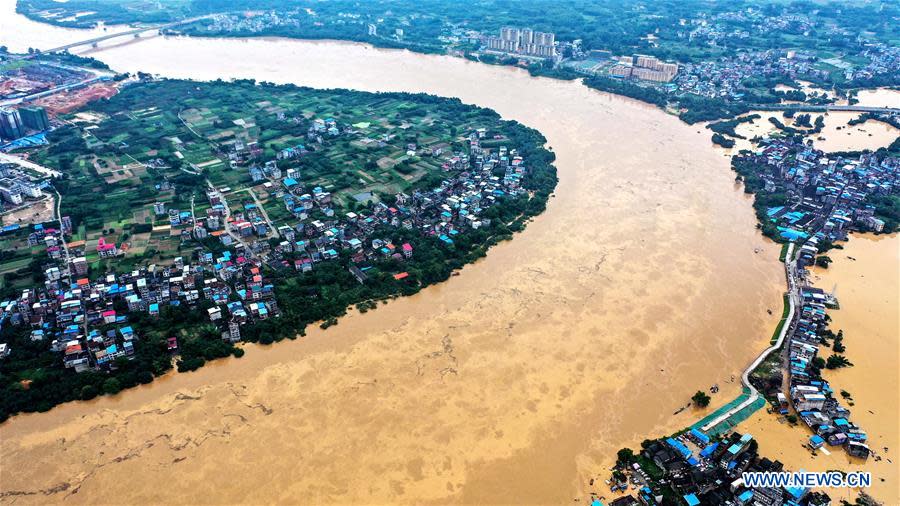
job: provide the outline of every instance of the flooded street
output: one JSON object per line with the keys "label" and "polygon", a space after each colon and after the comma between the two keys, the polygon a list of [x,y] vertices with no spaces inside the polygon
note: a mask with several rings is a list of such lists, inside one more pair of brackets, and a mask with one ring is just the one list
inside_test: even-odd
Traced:
{"label": "flooded street", "polygon": [[[601,478],[596,488],[600,492],[617,449],[679,429],[699,417],[691,410],[672,416],[697,390],[720,384],[710,410],[734,398],[740,388],[735,378],[767,343],[780,313],[784,281],[776,247],[758,234],[750,200],[734,182],[728,158],[711,146],[707,129],[686,124],[652,106],[587,89],[579,83],[531,77],[526,71],[348,43],[266,39],[200,39],[156,37],[87,51],[116,70],[192,79],[245,78],[326,88],[432,93],[491,108],[542,132],[557,157],[560,183],[546,210],[528,228],[446,282],[364,314],[353,313],[328,330],[312,329],[307,337],[268,347],[250,345],[244,358],[219,361],[191,374],[174,374],[116,396],[60,406],[48,413],[18,416],[0,426],[0,502],[135,503],[463,503],[558,504],[586,498],[590,478]],[[13,1],[0,0],[0,42],[18,50],[28,43],[49,46],[89,36],[34,23],[12,13]],[[863,352],[848,327],[850,356]]]}

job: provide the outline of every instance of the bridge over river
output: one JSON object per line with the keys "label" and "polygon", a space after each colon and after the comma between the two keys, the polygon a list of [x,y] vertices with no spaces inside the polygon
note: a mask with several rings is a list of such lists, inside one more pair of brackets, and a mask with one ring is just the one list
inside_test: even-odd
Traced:
{"label": "bridge over river", "polygon": [[158,31],[173,27],[192,23],[204,19],[212,17],[212,15],[204,15],[163,24],[133,28],[125,31],[108,34],[84,40],[71,43],[45,50],[36,51],[28,54],[19,56],[17,59],[29,59],[42,54],[49,54],[61,52],[78,47],[85,46],[91,46],[95,47],[101,42],[121,37],[131,36],[138,37],[143,33],[153,31]]}

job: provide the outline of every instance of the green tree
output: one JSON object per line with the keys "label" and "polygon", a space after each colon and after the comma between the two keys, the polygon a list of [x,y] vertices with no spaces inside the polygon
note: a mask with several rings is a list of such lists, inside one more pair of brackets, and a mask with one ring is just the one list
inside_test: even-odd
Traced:
{"label": "green tree", "polygon": [[116,378],[107,378],[103,383],[103,390],[105,394],[113,395],[119,393],[122,389],[120,381]]}
{"label": "green tree", "polygon": [[842,355],[833,354],[829,356],[826,362],[826,369],[834,369],[852,366],[852,364],[847,358]]}
{"label": "green tree", "polygon": [[826,366],[826,361],[822,358],[817,356],[811,361],[812,369],[813,367],[814,371],[819,371]]}
{"label": "green tree", "polygon": [[617,463],[623,465],[627,465],[634,460],[634,455],[633,451],[629,448],[621,448],[617,453]]}
{"label": "green tree", "polygon": [[147,384],[153,381],[154,378],[152,373],[149,371],[142,371],[137,374],[137,381],[142,384]]}
{"label": "green tree", "polygon": [[86,385],[82,387],[80,394],[80,398],[83,400],[89,400],[95,398],[99,393],[97,389],[94,385]]}
{"label": "green tree", "polygon": [[711,398],[705,392],[698,390],[691,398],[694,403],[699,407],[704,408],[708,406],[710,402]]}

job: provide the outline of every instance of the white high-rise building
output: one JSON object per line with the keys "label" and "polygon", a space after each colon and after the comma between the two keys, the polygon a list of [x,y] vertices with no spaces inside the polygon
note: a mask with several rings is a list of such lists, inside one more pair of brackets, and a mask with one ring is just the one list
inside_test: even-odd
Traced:
{"label": "white high-rise building", "polygon": [[500,31],[500,37],[492,36],[486,39],[487,48],[494,51],[540,57],[551,58],[556,55],[555,40],[555,34],[551,33],[534,31],[529,28],[522,29],[511,27],[503,27]]}

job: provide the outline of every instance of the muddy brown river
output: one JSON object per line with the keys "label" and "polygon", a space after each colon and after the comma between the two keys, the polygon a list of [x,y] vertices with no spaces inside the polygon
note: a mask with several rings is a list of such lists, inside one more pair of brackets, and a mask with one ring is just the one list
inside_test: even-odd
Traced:
{"label": "muddy brown river", "polygon": [[[758,234],[750,200],[736,184],[727,159],[709,143],[709,132],[641,103],[590,90],[579,83],[530,77],[525,71],[355,44],[274,39],[200,39],[155,37],[87,51],[116,69],[195,79],[242,78],[373,91],[411,91],[458,97],[540,130],[558,157],[560,184],[547,209],[523,231],[448,281],[364,314],[351,314],[326,331],[315,329],[305,338],[268,347],[250,345],[244,358],[220,361],[191,374],[171,374],[148,385],[110,397],[60,406],[48,413],[18,416],[0,426],[0,503],[170,503],[463,503],[558,504],[586,500],[589,490],[606,491],[603,481],[617,449],[683,427],[701,414],[690,409],[674,416],[696,390],[720,384],[712,408],[736,396],[740,372],[767,343],[780,313],[783,278],[777,248]],[[0,42],[15,50],[88,38],[86,33],[36,24],[14,14],[12,0],[0,0]]]}

